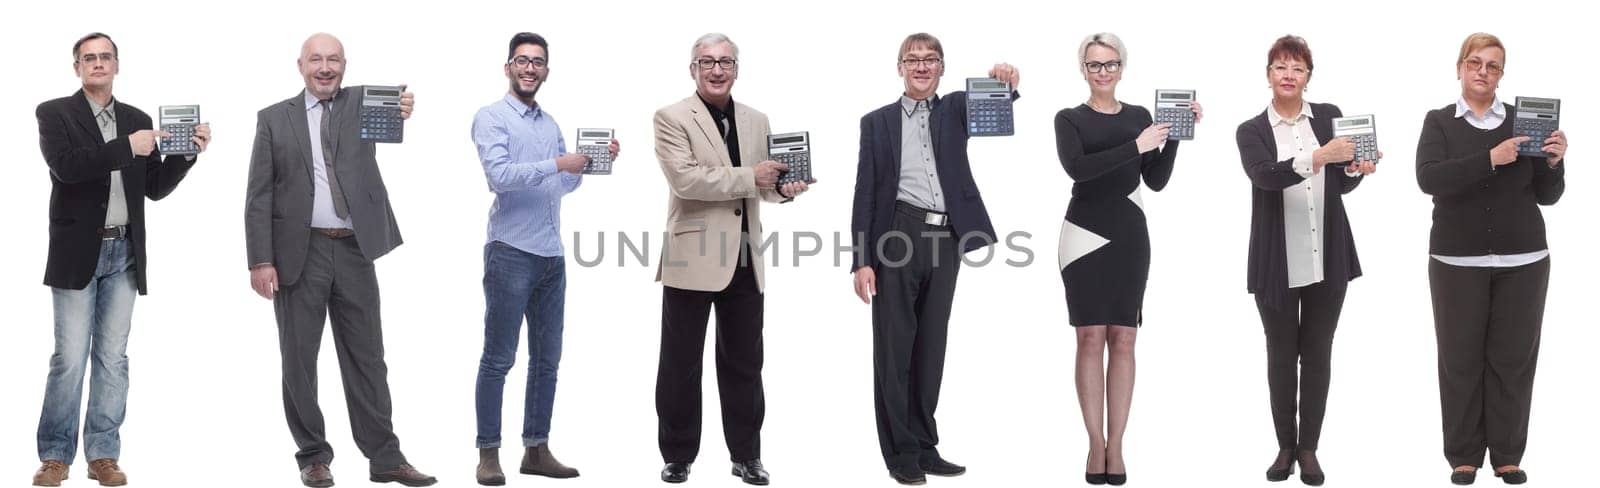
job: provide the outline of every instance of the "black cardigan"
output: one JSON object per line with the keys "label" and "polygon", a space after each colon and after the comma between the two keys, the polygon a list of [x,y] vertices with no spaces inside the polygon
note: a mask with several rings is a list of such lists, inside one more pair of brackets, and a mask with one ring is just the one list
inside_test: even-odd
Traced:
{"label": "black cardigan", "polygon": [[[1252,216],[1247,273],[1247,290],[1264,298],[1270,304],[1281,303],[1289,290],[1282,190],[1306,179],[1293,170],[1293,158],[1279,160],[1273,131],[1264,112],[1240,124],[1236,137],[1244,170],[1252,183]],[[1324,281],[1349,281],[1362,274],[1347,216],[1342,201],[1342,194],[1350,192],[1360,184],[1361,176],[1347,176],[1338,167],[1324,167],[1327,189],[1325,193],[1323,237]],[[1325,144],[1333,138],[1332,119],[1343,115],[1335,105],[1313,103],[1311,125],[1319,144]]]}
{"label": "black cardigan", "polygon": [[1417,181],[1423,192],[1433,196],[1434,206],[1430,236],[1430,254],[1450,256],[1476,256],[1492,254],[1518,254],[1546,249],[1545,226],[1538,206],[1555,204],[1564,192],[1564,163],[1552,169],[1545,158],[1521,156],[1513,163],[1497,167],[1491,166],[1489,150],[1512,136],[1512,126],[1516,116],[1514,106],[1506,103],[1507,120],[1494,130],[1482,130],[1455,116],[1455,104],[1427,113],[1417,149]]}

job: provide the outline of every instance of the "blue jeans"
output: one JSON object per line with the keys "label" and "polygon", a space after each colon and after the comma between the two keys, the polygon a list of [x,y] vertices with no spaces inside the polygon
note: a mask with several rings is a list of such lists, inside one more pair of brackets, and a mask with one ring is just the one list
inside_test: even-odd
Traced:
{"label": "blue jeans", "polygon": [[52,288],[55,341],[37,435],[37,445],[40,461],[55,460],[70,464],[75,458],[86,362],[92,364],[88,408],[82,432],[87,460],[116,459],[120,456],[119,429],[125,415],[128,384],[128,359],[125,353],[131,324],[132,310],[137,291],[131,253],[127,239],[103,240],[94,277],[85,288],[78,290]]}
{"label": "blue jeans", "polygon": [[486,305],[483,351],[476,384],[477,448],[500,448],[503,393],[506,375],[514,365],[519,342],[519,333],[524,316],[528,324],[529,358],[522,439],[525,448],[544,444],[548,439],[562,345],[565,281],[565,262],[562,256],[544,257],[522,251],[496,240],[486,245],[484,253],[485,272],[483,281]]}

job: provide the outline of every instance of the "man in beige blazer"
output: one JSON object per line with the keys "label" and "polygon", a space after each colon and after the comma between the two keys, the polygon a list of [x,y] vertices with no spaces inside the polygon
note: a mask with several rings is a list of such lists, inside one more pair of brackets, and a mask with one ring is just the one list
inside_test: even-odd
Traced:
{"label": "man in beige blazer", "polygon": [[692,48],[689,71],[697,86],[695,95],[656,111],[654,119],[656,155],[671,190],[668,207],[668,235],[656,278],[663,283],[661,348],[656,389],[659,446],[666,465],[660,475],[668,483],[683,483],[698,452],[701,429],[701,363],[709,315],[714,305],[717,316],[717,375],[724,434],[735,474],[748,484],[767,485],[769,478],[760,461],[760,430],[765,412],[761,376],[764,273],[760,251],[754,244],[761,240],[760,202],[787,202],[807,190],[807,183],[775,184],[787,167],[767,158],[768,123],[765,114],[731,100],[731,88],[738,75],[738,48],[726,35],[712,33],[699,38]]}

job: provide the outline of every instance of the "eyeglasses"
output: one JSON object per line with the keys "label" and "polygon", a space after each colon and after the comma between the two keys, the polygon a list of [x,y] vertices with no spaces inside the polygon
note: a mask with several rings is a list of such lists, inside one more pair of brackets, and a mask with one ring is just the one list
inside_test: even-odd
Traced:
{"label": "eyeglasses", "polygon": [[1122,61],[1112,61],[1108,62],[1085,62],[1083,65],[1086,72],[1091,73],[1099,73],[1103,70],[1108,73],[1115,73],[1119,72],[1122,65]]}
{"label": "eyeglasses", "polygon": [[540,57],[531,57],[519,55],[510,60],[509,63],[519,68],[525,68],[531,64],[535,68],[547,68],[547,59]]}
{"label": "eyeglasses", "polygon": [[709,71],[716,67],[720,66],[724,71],[732,71],[737,69],[738,65],[738,60],[731,58],[723,58],[719,59],[705,58],[701,58],[694,61],[694,63],[701,71]]}
{"label": "eyeglasses", "polygon": [[1277,76],[1280,76],[1291,73],[1297,77],[1303,77],[1309,75],[1311,70],[1301,67],[1292,67],[1281,65],[1274,65],[1269,68],[1273,74]]}
{"label": "eyeglasses", "polygon": [[1475,72],[1481,69],[1487,68],[1488,74],[1497,75],[1503,74],[1504,69],[1501,64],[1492,62],[1486,63],[1479,59],[1475,58],[1470,58],[1462,61],[1462,65]]}
{"label": "eyeglasses", "polygon": [[940,67],[942,64],[942,59],[938,57],[931,57],[922,59],[908,58],[900,60],[900,64],[904,67],[910,69],[915,69],[923,67],[931,69]]}
{"label": "eyeglasses", "polygon": [[93,53],[88,53],[83,55],[77,60],[83,64],[92,64],[97,60],[105,63],[109,63],[117,60],[116,56],[112,53],[101,53],[97,54]]}

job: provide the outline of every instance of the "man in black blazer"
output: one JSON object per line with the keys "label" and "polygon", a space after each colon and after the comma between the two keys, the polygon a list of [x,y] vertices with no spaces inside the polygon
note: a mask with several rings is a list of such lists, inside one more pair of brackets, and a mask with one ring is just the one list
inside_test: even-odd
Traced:
{"label": "man in black blazer", "polygon": [[[944,69],[942,45],[932,35],[920,33],[909,36],[900,46],[899,69],[906,90],[900,99],[862,117],[860,151],[852,218],[855,290],[864,303],[871,303],[874,343],[875,407],[880,446],[892,478],[904,484],[923,484],[926,474],[953,476],[964,473],[965,468],[942,459],[936,449],[938,440],[934,417],[942,377],[948,322],[962,254],[995,243],[995,233],[971,173],[967,155],[966,93],[959,91],[940,97],[935,94]],[[996,63],[988,75],[1017,87],[1020,78],[1014,66]]]}
{"label": "man in black blazer", "polygon": [[[364,94],[362,87],[340,87],[346,64],[342,43],[331,35],[318,33],[305,40],[298,63],[306,89],[258,112],[257,130],[248,176],[245,222],[246,241],[252,288],[262,297],[273,301],[279,332],[284,404],[290,430],[299,450],[296,454],[303,485],[317,487],[334,485],[329,465],[333,457],[317,398],[317,359],[325,321],[331,316],[353,434],[362,453],[369,458],[371,481],[427,487],[437,481],[413,468],[401,452],[391,421],[392,408],[383,349],[379,294],[374,261],[402,243],[375,156],[375,144],[360,140],[360,110]],[[414,103],[410,92],[401,94],[401,116],[408,119]]]}
{"label": "man in black blazer", "polygon": [[[41,466],[34,478],[34,485],[58,487],[76,453],[85,364],[93,355],[93,371],[83,440],[90,478],[112,487],[127,481],[116,462],[120,454],[119,428],[124,418],[128,380],[128,359],[125,353],[135,297],[148,292],[143,202],[146,197],[157,201],[171,193],[196,161],[194,156],[161,156],[156,140],[169,134],[152,129],[152,120],[144,112],[113,97],[113,81],[119,70],[118,48],[106,34],[92,33],[78,40],[73,46],[74,68],[83,86],[73,95],[44,102],[37,109],[41,151],[49,169],[52,187],[49,211],[50,240],[44,284],[52,288],[56,339],[37,436]],[[210,139],[210,127],[201,124],[192,139],[203,151]]]}

